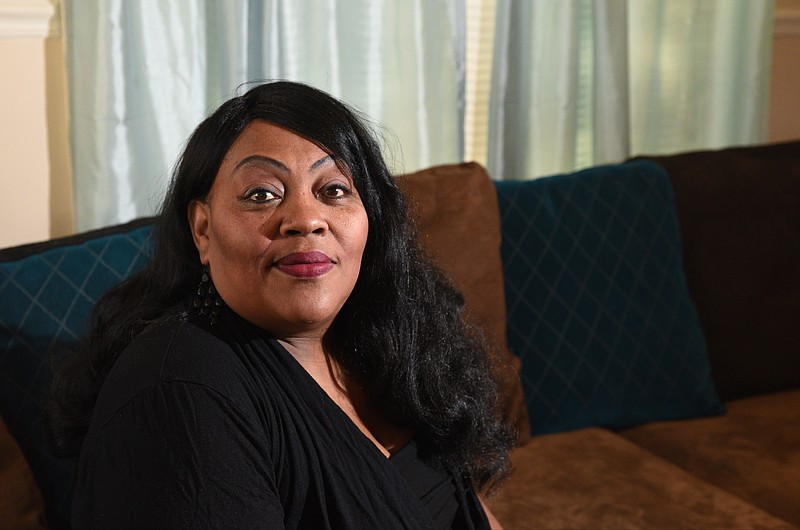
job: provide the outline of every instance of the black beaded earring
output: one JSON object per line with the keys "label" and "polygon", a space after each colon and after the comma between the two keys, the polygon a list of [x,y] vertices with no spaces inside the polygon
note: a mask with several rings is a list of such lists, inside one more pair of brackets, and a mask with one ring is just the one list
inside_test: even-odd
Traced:
{"label": "black beaded earring", "polygon": [[210,273],[207,267],[203,267],[201,278],[193,303],[193,307],[198,316],[206,318],[211,326],[216,325],[219,321],[219,317],[223,304],[210,277]]}

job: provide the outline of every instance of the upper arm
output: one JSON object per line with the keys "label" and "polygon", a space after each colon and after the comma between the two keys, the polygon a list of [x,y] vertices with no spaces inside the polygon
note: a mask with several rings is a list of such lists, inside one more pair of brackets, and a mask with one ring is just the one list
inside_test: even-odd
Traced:
{"label": "upper arm", "polygon": [[202,385],[176,382],[160,384],[147,388],[124,406],[89,440],[81,458],[72,520],[80,526],[121,527],[250,527],[283,521],[283,512],[275,488],[274,475],[265,434],[252,417],[245,414],[219,393]]}

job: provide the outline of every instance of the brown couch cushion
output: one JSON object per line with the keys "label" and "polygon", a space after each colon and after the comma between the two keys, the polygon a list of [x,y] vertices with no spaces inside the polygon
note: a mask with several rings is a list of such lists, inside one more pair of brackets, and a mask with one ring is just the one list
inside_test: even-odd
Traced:
{"label": "brown couch cushion", "polygon": [[692,475],[609,431],[593,428],[571,432],[534,437],[528,445],[515,451],[511,457],[516,469],[499,494],[487,501],[491,509],[506,529],[577,529],[600,528],[629,529],[670,528],[792,528],[789,524]]}
{"label": "brown couch cushion", "polygon": [[797,331],[800,314],[800,152],[799,142],[699,152],[648,158],[662,165],[669,173],[673,186],[684,246],[684,263],[689,291],[695,302],[707,340],[713,375],[720,397],[725,400],[768,392],[800,387],[800,335]]}
{"label": "brown couch cushion", "polygon": [[2,419],[0,417],[0,528],[27,529],[44,528],[44,510],[42,498],[25,459]]}
{"label": "brown couch cushion", "polygon": [[761,507],[765,510],[800,527],[800,390],[735,400],[728,404],[728,413],[724,416],[676,422],[659,422],[634,428],[623,433],[625,437],[685,469],[695,475]]}
{"label": "brown couch cushion", "polygon": [[530,436],[527,410],[519,377],[519,360],[508,351],[506,340],[506,315],[502,267],[500,255],[500,221],[495,189],[486,171],[477,163],[439,166],[396,178],[397,184],[408,200],[412,216],[417,222],[421,244],[438,265],[446,272],[465,297],[467,319],[483,328],[491,343],[498,346],[497,374],[504,400],[504,409],[508,422],[518,428],[520,445],[526,443]]}

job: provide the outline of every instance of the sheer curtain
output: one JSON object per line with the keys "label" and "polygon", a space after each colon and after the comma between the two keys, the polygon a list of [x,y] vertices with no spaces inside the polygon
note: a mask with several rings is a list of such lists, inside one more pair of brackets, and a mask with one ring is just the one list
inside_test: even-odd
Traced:
{"label": "sheer curtain", "polygon": [[634,153],[664,153],[699,148],[714,148],[766,141],[768,133],[769,85],[774,2],[770,0],[681,0],[629,0],[629,22],[632,98],[631,102],[632,146]]}
{"label": "sheer curtain", "polygon": [[[76,219],[79,231],[152,213],[159,203],[174,162],[186,137],[200,120],[247,81],[282,78],[303,81],[326,90],[356,106],[376,121],[395,172],[463,160],[466,143],[498,180],[531,178],[624,159],[638,153],[661,153],[765,141],[773,0],[174,0],[105,0],[64,2]],[[466,37],[465,6],[468,2],[481,17],[493,12],[495,22],[490,95],[474,115],[488,116],[488,128],[470,120],[467,128],[486,140],[486,153],[464,138],[465,106],[466,89]]]}
{"label": "sheer curtain", "polygon": [[373,118],[379,134],[383,134],[390,161],[396,171],[408,171],[440,163],[457,162],[463,157],[464,0],[176,0],[108,0],[101,2],[64,2],[75,198],[76,228],[82,230],[117,223],[154,212],[160,202],[173,164],[193,126],[247,81],[281,78],[306,82],[335,94]]}
{"label": "sheer curtain", "polygon": [[741,0],[498,0],[487,163],[490,173],[497,179],[527,179],[602,163],[620,161],[633,154],[669,152],[766,141],[769,66],[773,1]]}

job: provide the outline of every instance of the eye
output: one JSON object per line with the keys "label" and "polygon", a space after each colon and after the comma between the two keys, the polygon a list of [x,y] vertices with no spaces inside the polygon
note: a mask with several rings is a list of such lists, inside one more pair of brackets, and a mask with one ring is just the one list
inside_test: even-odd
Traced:
{"label": "eye", "polygon": [[322,189],[321,193],[325,198],[330,199],[340,199],[350,195],[352,193],[349,187],[344,184],[340,183],[333,183],[326,186]]}
{"label": "eye", "polygon": [[266,188],[260,188],[262,187],[250,190],[243,195],[242,199],[248,202],[259,203],[265,203],[280,199],[276,191]]}

